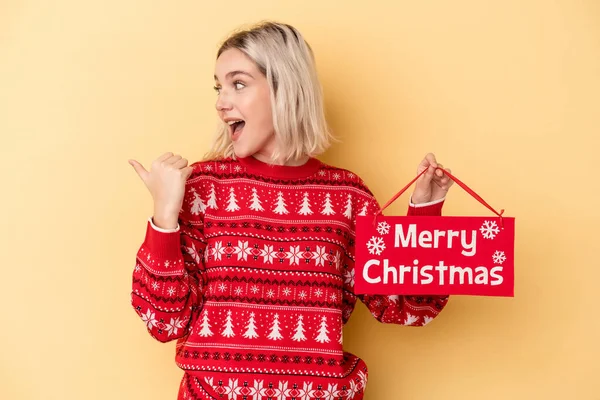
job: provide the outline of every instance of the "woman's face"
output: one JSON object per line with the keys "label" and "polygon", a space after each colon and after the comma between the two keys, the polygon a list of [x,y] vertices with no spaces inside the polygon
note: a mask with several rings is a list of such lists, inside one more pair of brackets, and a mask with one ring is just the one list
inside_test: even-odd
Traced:
{"label": "woman's face", "polygon": [[258,69],[255,63],[238,49],[228,49],[218,57],[215,68],[215,87],[218,97],[215,105],[220,119],[228,125],[228,131],[233,143],[234,154],[240,158],[253,156],[262,161],[268,161],[275,150],[275,140],[269,86],[265,77]]}

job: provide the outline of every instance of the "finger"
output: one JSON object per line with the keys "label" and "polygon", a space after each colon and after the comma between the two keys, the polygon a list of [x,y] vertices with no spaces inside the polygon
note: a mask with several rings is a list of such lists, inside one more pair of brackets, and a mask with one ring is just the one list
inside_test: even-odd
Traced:
{"label": "finger", "polygon": [[453,181],[449,175],[447,175],[452,173],[452,170],[449,168],[445,168],[444,178],[448,180],[449,182],[453,182]]}
{"label": "finger", "polygon": [[440,163],[438,163],[437,166],[439,169],[436,170],[436,175],[439,177],[443,177],[445,175],[443,169],[443,165]]}
{"label": "finger", "polygon": [[148,172],[140,163],[135,160],[128,160],[129,164],[132,165],[132,166],[140,178],[145,181],[148,174]]}
{"label": "finger", "polygon": [[438,174],[439,170],[436,170],[436,173],[432,179],[434,183],[435,183],[439,186],[442,187],[447,184],[448,180],[447,174],[441,177]]}
{"label": "finger", "polygon": [[186,181],[192,173],[194,169],[192,166],[188,166],[190,167],[185,167],[183,170],[183,175]]}
{"label": "finger", "polygon": [[[454,182],[446,173],[442,179],[440,179],[440,186],[443,190],[448,191]],[[448,168],[445,170],[450,173],[451,173],[451,170]]]}
{"label": "finger", "polygon": [[181,169],[188,166],[188,160],[183,158],[181,158],[172,164],[172,166],[178,169]]}
{"label": "finger", "polygon": [[425,160],[427,160],[429,164],[435,168],[439,167],[438,166],[436,158],[434,154],[433,153],[429,153],[425,156]]}
{"label": "finger", "polygon": [[442,179],[438,178],[439,177],[434,177],[432,180],[437,186],[442,187],[443,187],[443,183]]}
{"label": "finger", "polygon": [[425,159],[423,159],[419,164],[417,168],[417,174],[419,174],[424,171],[429,167],[429,162]]}
{"label": "finger", "polygon": [[431,165],[428,167],[426,167],[426,171],[419,179],[420,182],[425,185],[429,185],[434,177],[435,175],[434,173],[435,169]]}
{"label": "finger", "polygon": [[174,155],[165,160],[163,162],[164,165],[172,165],[182,159],[182,156],[178,155]]}
{"label": "finger", "polygon": [[445,179],[441,181],[440,184],[441,189],[445,190],[446,192],[449,188],[450,184],[448,179]]}
{"label": "finger", "polygon": [[163,162],[161,161],[163,161],[167,159],[172,156],[173,156],[173,153],[171,152],[167,152],[163,154],[155,161]]}

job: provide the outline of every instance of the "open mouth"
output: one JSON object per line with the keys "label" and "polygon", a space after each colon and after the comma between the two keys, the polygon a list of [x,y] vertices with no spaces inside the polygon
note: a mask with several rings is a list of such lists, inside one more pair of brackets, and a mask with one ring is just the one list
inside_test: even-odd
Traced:
{"label": "open mouth", "polygon": [[241,134],[245,125],[245,121],[241,120],[237,120],[239,121],[232,121],[228,122],[231,136],[232,136],[232,140],[236,140]]}

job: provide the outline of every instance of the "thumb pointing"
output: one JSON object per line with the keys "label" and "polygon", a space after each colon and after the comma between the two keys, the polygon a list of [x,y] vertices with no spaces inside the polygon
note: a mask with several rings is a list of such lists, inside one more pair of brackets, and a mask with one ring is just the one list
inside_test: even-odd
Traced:
{"label": "thumb pointing", "polygon": [[143,180],[145,180],[145,178],[148,173],[148,172],[140,163],[135,160],[128,160],[129,164],[132,165],[132,166],[136,172],[140,177]]}

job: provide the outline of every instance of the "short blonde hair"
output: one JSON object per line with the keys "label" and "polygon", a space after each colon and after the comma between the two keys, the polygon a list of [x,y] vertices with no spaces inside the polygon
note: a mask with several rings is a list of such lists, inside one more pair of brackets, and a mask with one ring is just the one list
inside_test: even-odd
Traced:
{"label": "short blonde hair", "polygon": [[[256,64],[259,70],[266,78],[269,85],[273,117],[273,123],[277,145],[277,153],[273,155],[273,161],[285,162],[298,159],[304,156],[315,156],[324,152],[334,139],[326,123],[322,88],[317,75],[313,51],[298,30],[290,25],[267,21],[234,33],[225,40],[217,52],[217,59],[224,51],[234,48],[240,50]],[[226,124],[222,123],[217,130],[216,136],[211,149],[204,158],[215,159],[226,157],[234,157],[233,146]]]}

